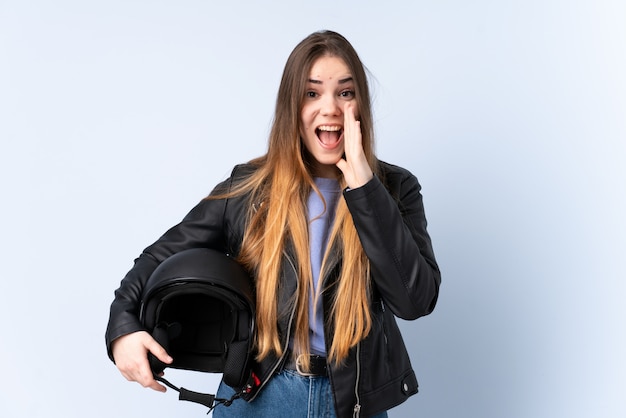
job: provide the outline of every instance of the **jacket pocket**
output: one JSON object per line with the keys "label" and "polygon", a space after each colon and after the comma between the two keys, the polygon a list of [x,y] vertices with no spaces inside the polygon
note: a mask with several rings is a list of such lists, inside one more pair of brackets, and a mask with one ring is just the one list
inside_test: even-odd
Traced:
{"label": "jacket pocket", "polygon": [[362,390],[367,393],[373,390],[376,386],[388,381],[391,377],[390,370],[391,351],[389,345],[389,340],[388,333],[383,314],[384,305],[378,302],[373,305],[372,314],[372,328],[366,339],[362,341],[361,348],[361,363],[365,372],[361,384]]}
{"label": "jacket pocket", "polygon": [[[374,392],[393,382],[398,382],[405,379],[407,375],[414,375],[405,345],[394,315],[385,306],[383,301],[373,304],[372,330],[366,339],[362,342],[361,355],[362,364],[365,371],[361,384],[364,392]],[[410,393],[416,389],[416,383],[405,381],[408,385],[406,391]]]}

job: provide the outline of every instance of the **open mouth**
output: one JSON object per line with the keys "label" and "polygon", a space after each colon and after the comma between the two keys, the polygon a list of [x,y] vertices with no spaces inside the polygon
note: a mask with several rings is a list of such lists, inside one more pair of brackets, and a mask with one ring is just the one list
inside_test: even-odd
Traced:
{"label": "open mouth", "polygon": [[342,137],[343,131],[343,127],[336,125],[321,125],[315,131],[317,136],[322,144],[327,147],[332,147],[337,144],[338,144]]}

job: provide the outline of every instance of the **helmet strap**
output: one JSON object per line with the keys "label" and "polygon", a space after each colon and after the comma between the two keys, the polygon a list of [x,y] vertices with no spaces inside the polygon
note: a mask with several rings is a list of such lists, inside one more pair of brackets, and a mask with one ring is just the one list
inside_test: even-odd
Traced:
{"label": "helmet strap", "polygon": [[179,400],[184,401],[189,401],[203,405],[209,408],[208,414],[212,412],[218,405],[230,406],[233,401],[241,397],[245,390],[235,394],[229,399],[216,398],[215,395],[195,392],[182,387],[178,388],[166,379],[155,374],[154,379],[160,382],[179,393]]}

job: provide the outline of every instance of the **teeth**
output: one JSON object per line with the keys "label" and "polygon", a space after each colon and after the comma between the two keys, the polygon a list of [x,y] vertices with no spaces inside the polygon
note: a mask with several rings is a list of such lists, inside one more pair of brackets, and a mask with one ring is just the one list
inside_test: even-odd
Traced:
{"label": "teeth", "polygon": [[322,125],[317,128],[321,131],[330,131],[330,132],[342,130],[340,126],[332,126]]}

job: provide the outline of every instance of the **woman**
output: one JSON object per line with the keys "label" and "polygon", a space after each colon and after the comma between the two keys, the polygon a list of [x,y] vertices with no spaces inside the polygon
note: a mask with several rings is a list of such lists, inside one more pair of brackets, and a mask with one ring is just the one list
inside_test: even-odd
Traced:
{"label": "woman", "polygon": [[[373,123],[365,68],[350,43],[338,33],[326,31],[311,34],[295,47],[286,64],[279,89],[268,151],[264,156],[239,166],[182,220],[142,253],[117,290],[106,335],[108,353],[127,379],[162,392],[166,389],[154,380],[146,359],[148,351],[166,363],[173,361],[142,327],[137,317],[142,287],[155,267],[170,255],[192,247],[211,247],[235,256],[254,276],[257,302],[257,328],[254,369],[260,384],[245,400],[234,401],[230,407],[220,406],[214,412],[214,417],[269,416],[387,416],[385,412],[417,392],[417,381],[394,317],[413,319],[433,312],[441,279],[427,230],[419,182],[409,171],[377,160],[373,151]],[[235,391],[222,383],[217,396],[228,399]]]}

